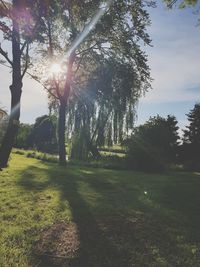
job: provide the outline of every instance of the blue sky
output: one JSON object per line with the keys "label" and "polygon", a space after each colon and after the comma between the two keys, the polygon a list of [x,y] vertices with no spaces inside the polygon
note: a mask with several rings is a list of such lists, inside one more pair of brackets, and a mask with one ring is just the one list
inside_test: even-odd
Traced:
{"label": "blue sky", "polygon": [[138,119],[137,124],[145,122],[149,117],[158,114],[162,116],[166,116],[169,114],[175,115],[179,121],[179,125],[182,129],[187,123],[187,119],[186,115],[200,99],[200,26],[197,28],[197,17],[193,12],[195,11],[190,8],[182,10],[176,9],[168,10],[161,2],[156,9],[151,9],[150,12],[152,24],[149,30],[149,33],[152,39],[153,48],[147,48],[146,50],[149,57],[149,62],[151,69],[151,73],[154,80],[152,84],[153,90],[147,93],[145,97],[140,100],[138,108]]}
{"label": "blue sky", "polygon": [[[193,15],[193,10],[189,8],[184,10],[175,9],[170,11],[160,2],[157,8],[149,10],[152,21],[152,25],[148,30],[152,40],[153,47],[144,47],[149,57],[149,64],[151,68],[152,77],[154,80],[152,84],[153,89],[147,93],[145,97],[140,100],[138,107],[138,117],[137,124],[143,123],[151,116],[158,114],[165,117],[168,113],[176,116],[179,122],[180,127],[183,128],[187,123],[187,119],[185,115],[193,107],[196,102],[200,101],[200,26],[197,28],[197,16]],[[21,122],[26,122],[33,123],[36,117],[47,113],[47,99],[46,92],[35,82],[25,77],[22,98],[22,111]],[[10,84],[11,75],[6,67],[0,66],[0,103],[9,110],[10,102],[10,94],[8,89]],[[6,47],[6,42],[1,45]],[[0,40],[2,39],[0,35]]]}

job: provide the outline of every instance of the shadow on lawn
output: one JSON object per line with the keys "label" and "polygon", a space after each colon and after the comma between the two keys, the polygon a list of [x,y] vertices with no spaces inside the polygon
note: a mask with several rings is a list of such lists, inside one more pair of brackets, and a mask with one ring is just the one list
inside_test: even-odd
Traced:
{"label": "shadow on lawn", "polygon": [[[112,172],[106,171],[103,179],[101,171],[92,169],[89,171],[82,168],[78,170],[74,168],[67,169],[63,168],[59,168],[53,165],[44,165],[49,168],[30,167],[23,172],[20,185],[31,191],[42,191],[48,187],[54,187],[60,191],[60,207],[63,208],[63,202],[67,200],[70,206],[74,225],[59,222],[49,233],[47,243],[54,246],[53,250],[48,253],[48,246],[40,258],[40,267],[69,266],[78,267],[111,267],[166,266],[192,266],[193,262],[187,262],[186,257],[192,257],[192,255],[185,255],[185,250],[178,244],[176,232],[170,233],[171,229],[167,229],[162,223],[157,220],[158,216],[153,219],[153,215],[157,213],[156,208],[155,209],[142,202],[140,198],[140,193],[138,187],[129,188],[122,180],[122,184],[116,179],[113,180],[105,179],[105,175]],[[51,252],[56,254],[58,251],[54,243],[59,242],[62,235],[73,239],[66,242],[61,241],[61,245],[66,246],[65,251],[69,257],[68,259],[62,256],[56,255],[56,258]],[[96,194],[93,200],[89,192],[84,195],[81,186],[85,186]],[[70,247],[79,244],[78,253],[69,253]],[[43,173],[47,177],[43,180],[38,179]],[[129,213],[127,208],[131,202],[132,212]],[[76,236],[76,227],[78,234],[78,241],[73,241]],[[70,233],[74,232],[75,237],[72,237]]]}

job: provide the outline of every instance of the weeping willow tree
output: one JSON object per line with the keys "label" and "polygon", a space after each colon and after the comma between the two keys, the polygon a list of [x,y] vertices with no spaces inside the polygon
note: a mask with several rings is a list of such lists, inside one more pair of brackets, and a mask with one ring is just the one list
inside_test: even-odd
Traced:
{"label": "weeping willow tree", "polygon": [[[49,9],[53,15],[42,17],[44,26],[43,39],[41,43],[42,47],[41,60],[43,66],[49,61],[57,64],[57,71],[60,68],[56,75],[53,75],[53,79],[46,75],[42,77],[48,90],[51,106],[57,106],[59,121],[58,126],[59,152],[59,161],[61,165],[65,165],[66,161],[65,142],[65,129],[67,132],[68,139],[73,139],[72,144],[72,156],[80,142],[81,155],[86,154],[89,146],[93,154],[98,154],[95,144],[104,144],[109,138],[111,142],[116,141],[121,138],[132,119],[136,96],[143,86],[148,83],[149,77],[149,70],[145,53],[141,50],[141,44],[150,44],[151,40],[146,31],[146,27],[150,24],[149,13],[145,10],[146,5],[152,4],[152,1],[147,1],[137,0],[133,1],[127,0],[87,1],[77,0],[75,1],[55,1],[56,9],[54,5]],[[123,93],[120,88],[126,87],[131,81],[131,75],[135,76],[131,87],[135,89],[135,93],[130,93],[128,98],[128,88],[123,99]],[[123,76],[129,75],[130,81]],[[109,129],[104,134],[104,129]],[[67,120],[67,127],[64,126]]]}
{"label": "weeping willow tree", "polygon": [[150,68],[134,64],[125,60],[118,59],[114,57],[115,58],[110,58],[104,59],[96,70],[92,72],[85,86],[80,89],[80,87],[74,87],[74,96],[68,107],[67,114],[67,125],[69,126],[67,132],[67,138],[71,148],[71,158],[82,159],[86,159],[90,154],[95,158],[101,157],[97,148],[105,145],[110,146],[121,142],[129,133],[133,128],[136,115],[135,108],[140,96],[145,93],[150,86],[150,80],[149,69]]}

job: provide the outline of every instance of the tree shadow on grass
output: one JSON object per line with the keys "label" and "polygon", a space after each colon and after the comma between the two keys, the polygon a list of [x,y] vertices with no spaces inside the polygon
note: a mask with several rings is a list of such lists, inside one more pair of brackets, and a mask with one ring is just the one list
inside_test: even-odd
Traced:
{"label": "tree shadow on grass", "polygon": [[[90,206],[80,193],[79,187],[82,182],[86,184],[88,179],[83,180],[82,175],[76,171],[69,172],[65,169],[59,169],[59,174],[53,167],[45,170],[35,167],[30,167],[24,172],[22,174],[20,185],[31,191],[41,191],[50,186],[56,187],[60,193],[60,207],[63,208],[62,202],[68,200],[71,209],[73,221],[76,224],[79,237],[80,246],[77,255],[71,259],[66,259],[65,257],[58,255],[51,255],[45,251],[44,255],[41,255],[40,260],[40,267],[49,266],[47,267],[56,266],[80,266],[84,267],[123,266],[129,266],[129,258],[127,255],[123,255],[113,240],[106,237],[100,227],[100,222],[93,214]],[[59,235],[63,235],[59,228],[68,227],[68,223],[62,223],[58,222],[57,226],[55,226],[56,236],[53,230],[46,230],[53,236],[48,236],[47,246],[57,240],[60,240]],[[48,175],[49,179],[48,181],[43,181],[37,178],[37,174],[41,176],[44,172]],[[46,248],[48,252],[48,247],[46,247]]]}
{"label": "tree shadow on grass", "polygon": [[[143,202],[140,197],[140,190],[135,186],[130,189],[114,177],[112,181],[105,176],[113,174],[109,171],[103,172],[95,169],[59,168],[54,165],[46,164],[45,168],[35,167],[30,167],[24,171],[21,175],[20,185],[30,191],[42,191],[49,187],[54,187],[60,192],[60,208],[64,209],[63,202],[68,201],[71,209],[73,225],[66,222],[58,222],[42,234],[48,242],[43,241],[44,253],[40,255],[40,267],[66,266],[81,267],[104,267],[158,266],[193,266],[194,261],[190,263],[186,262],[185,257],[189,257],[189,255],[184,255],[184,250],[177,245],[176,236],[172,236],[164,226],[151,216],[157,212],[156,208],[152,208]],[[60,250],[57,247],[59,242],[62,247],[65,247],[64,254],[59,254]],[[52,250],[47,247],[54,245]],[[73,239],[67,241],[62,239]],[[73,232],[75,237],[71,236]]]}

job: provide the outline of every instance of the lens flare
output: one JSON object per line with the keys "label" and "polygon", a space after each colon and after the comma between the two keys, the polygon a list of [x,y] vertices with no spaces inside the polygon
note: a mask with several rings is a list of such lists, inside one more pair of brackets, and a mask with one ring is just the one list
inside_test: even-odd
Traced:
{"label": "lens flare", "polygon": [[12,108],[10,116],[11,120],[15,115],[16,113],[20,111],[20,103],[19,103],[13,108]]}
{"label": "lens flare", "polygon": [[68,57],[70,56],[72,52],[74,52],[85,39],[94,28],[103,15],[108,11],[113,1],[114,0],[108,0],[100,5],[98,10],[96,14],[93,17],[87,25],[86,23],[86,25],[81,33],[75,40],[72,44],[67,54],[67,58]]}
{"label": "lens flare", "polygon": [[52,64],[52,66],[50,68],[50,73],[53,74],[57,75],[58,74],[62,72],[62,69],[60,64],[56,63]]}

